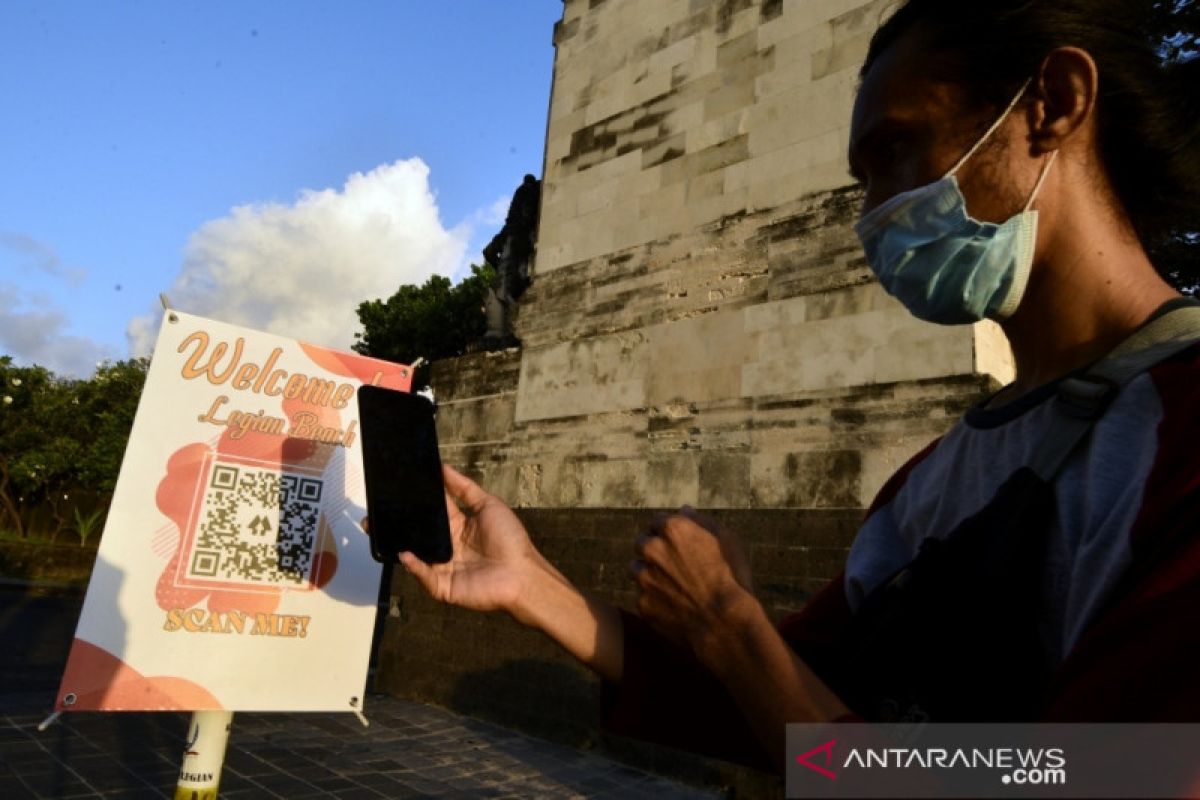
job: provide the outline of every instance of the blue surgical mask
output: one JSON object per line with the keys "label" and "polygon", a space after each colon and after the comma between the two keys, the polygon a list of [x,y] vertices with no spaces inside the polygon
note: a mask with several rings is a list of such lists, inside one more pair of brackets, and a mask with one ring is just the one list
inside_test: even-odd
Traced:
{"label": "blue surgical mask", "polygon": [[979,221],[968,214],[955,174],[1001,124],[1027,89],[1028,80],[998,119],[940,180],[894,196],[863,216],[854,227],[866,253],[867,262],[887,292],[902,302],[915,317],[940,324],[974,323],[986,317],[1002,321],[1016,310],[1027,284],[1037,237],[1037,211],[1030,210],[1057,152],[1050,154],[1023,210],[1002,224]]}

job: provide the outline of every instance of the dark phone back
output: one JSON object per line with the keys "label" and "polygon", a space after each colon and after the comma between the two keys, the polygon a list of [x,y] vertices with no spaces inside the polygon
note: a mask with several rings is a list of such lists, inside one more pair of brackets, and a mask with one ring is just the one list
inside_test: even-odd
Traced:
{"label": "dark phone back", "polygon": [[432,402],[423,396],[366,385],[357,390],[369,523],[368,529],[373,557],[382,563],[395,562],[400,551],[410,551],[427,563],[441,563],[451,559],[452,549]]}

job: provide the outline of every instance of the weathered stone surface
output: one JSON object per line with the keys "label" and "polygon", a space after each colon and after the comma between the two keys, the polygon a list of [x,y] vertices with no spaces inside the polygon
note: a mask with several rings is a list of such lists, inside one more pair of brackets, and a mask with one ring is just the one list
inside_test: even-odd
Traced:
{"label": "weathered stone surface", "polygon": [[[517,377],[518,350],[436,364],[433,384],[440,401],[438,420],[444,459],[478,478],[489,489],[520,507],[620,507],[677,506],[684,503],[730,508],[864,508],[889,474],[936,436],[995,382],[991,377],[969,374],[972,352],[962,352],[964,374],[848,387],[793,388],[787,391],[711,396],[722,385],[720,360],[737,361],[737,340],[726,331],[699,329],[661,345],[663,375],[677,375],[654,404],[522,419],[517,406],[518,381],[541,380],[540,375]],[[753,322],[768,331],[787,328],[798,310],[786,304]],[[709,339],[717,342],[709,362],[687,370],[692,348]],[[823,374],[779,367],[780,380]],[[571,389],[593,405],[605,396],[600,383],[592,393]],[[814,362],[835,364],[816,351]],[[479,382],[473,390],[465,376],[473,374]],[[698,317],[700,324],[721,316]],[[770,309],[773,303],[751,308]]]}

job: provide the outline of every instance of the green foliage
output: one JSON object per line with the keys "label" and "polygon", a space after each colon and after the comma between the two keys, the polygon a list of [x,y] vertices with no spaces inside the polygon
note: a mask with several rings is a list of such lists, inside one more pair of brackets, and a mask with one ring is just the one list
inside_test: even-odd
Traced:
{"label": "green foliage", "polygon": [[81,547],[85,545],[92,534],[98,527],[104,516],[104,509],[100,508],[94,510],[86,515],[81,514],[80,509],[77,507],[74,508],[75,531],[79,535]]}
{"label": "green foliage", "polygon": [[107,362],[100,366],[90,380],[77,383],[75,396],[72,400],[80,425],[77,433],[86,443],[78,469],[78,484],[103,494],[112,494],[149,366],[149,359],[131,359],[117,362]]}
{"label": "green foliage", "polygon": [[70,512],[85,498],[103,503],[114,487],[148,366],[146,359],[102,363],[90,380],[61,379],[42,366],[17,367],[7,355],[0,358],[0,525],[26,537],[31,509],[44,509],[49,513],[53,534],[67,526]]}
{"label": "green foliage", "polygon": [[482,337],[487,327],[483,307],[486,291],[494,279],[494,270],[488,266],[471,265],[471,276],[452,286],[450,280],[441,276],[432,276],[423,286],[405,285],[389,298],[366,301],[359,305],[357,312],[363,331],[356,334],[353,348],[357,353],[408,365],[420,356],[430,361],[462,355],[471,343]]}

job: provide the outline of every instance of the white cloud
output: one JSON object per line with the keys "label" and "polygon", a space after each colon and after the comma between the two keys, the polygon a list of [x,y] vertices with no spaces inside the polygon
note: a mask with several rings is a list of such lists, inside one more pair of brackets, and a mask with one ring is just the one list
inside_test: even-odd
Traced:
{"label": "white cloud", "polygon": [[98,361],[120,357],[115,349],[85,337],[67,334],[68,317],[45,295],[23,293],[17,286],[7,283],[0,283],[0,352],[11,354],[17,363],[42,365],[61,375],[82,378],[91,375]]}
{"label": "white cloud", "polygon": [[86,271],[65,265],[53,247],[28,235],[13,231],[0,231],[0,257],[7,255],[6,271],[24,277],[39,273],[51,280],[23,279],[20,285],[5,281],[0,283],[0,353],[11,355],[17,363],[41,365],[63,376],[82,378],[91,375],[98,361],[119,358],[117,349],[87,337],[68,333],[71,321],[58,302],[44,293],[30,288],[39,284],[53,289],[57,294],[64,284],[75,288],[86,278]]}
{"label": "white cloud", "polygon": [[[421,284],[433,274],[456,275],[466,270],[467,244],[477,226],[490,219],[491,209],[473,214],[452,229],[443,228],[428,180],[429,168],[415,157],[351,175],[341,190],[304,191],[293,205],[273,203],[235,207],[228,216],[204,224],[190,237],[180,273],[166,292],[173,306],[180,310],[343,349],[351,346],[358,324],[355,309],[364,300],[390,296],[402,284]],[[134,355],[148,354],[153,345],[159,317],[154,315],[131,319],[127,332]]]}
{"label": "white cloud", "polygon": [[509,196],[502,196],[490,204],[474,211],[453,229],[454,233],[461,235],[465,240],[470,242],[467,253],[456,274],[451,276],[456,280],[466,276],[469,271],[469,264],[483,264],[482,250],[495,234],[499,232],[503,225],[511,199]]}
{"label": "white cloud", "polygon": [[66,280],[70,284],[76,286],[81,284],[87,273],[81,269],[67,267],[62,262],[54,248],[25,234],[12,231],[0,231],[0,247],[13,253],[20,259],[22,271],[38,271],[53,277]]}
{"label": "white cloud", "polygon": [[491,205],[480,212],[478,212],[480,225],[495,226],[498,230],[503,224],[506,218],[509,206],[512,198],[506,195],[501,197],[494,201]]}

